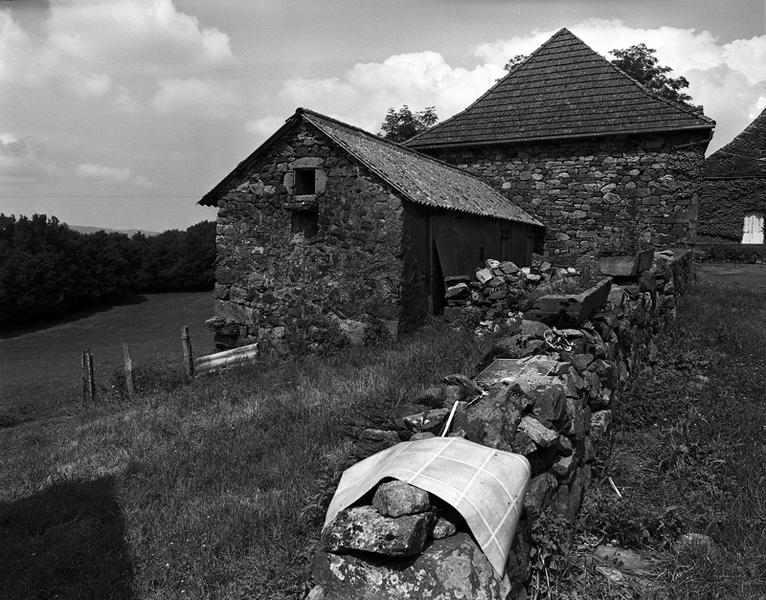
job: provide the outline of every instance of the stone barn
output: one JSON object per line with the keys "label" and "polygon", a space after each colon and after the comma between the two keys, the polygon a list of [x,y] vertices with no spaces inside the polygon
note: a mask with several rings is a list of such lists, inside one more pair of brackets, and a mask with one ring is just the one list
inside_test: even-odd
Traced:
{"label": "stone barn", "polygon": [[546,225],[546,253],[579,253],[605,247],[619,248],[649,242],[659,245],[694,241],[699,191],[705,151],[716,123],[694,108],[659,97],[624,73],[567,30],[563,28],[462,112],[408,140],[405,145],[465,169],[486,181]]}
{"label": "stone barn", "polygon": [[542,224],[484,182],[459,169],[346,124],[305,109],[299,109],[283,126],[199,201],[202,205],[218,206],[215,317],[208,322],[215,331],[217,347],[228,347],[258,341],[282,354],[330,342],[339,330],[356,343],[362,343],[366,336],[389,332],[395,335],[419,324],[425,315],[441,313],[446,275],[468,275],[488,257],[528,265],[535,245],[541,250],[544,233]]}
{"label": "stone barn", "polygon": [[701,235],[708,241],[731,242],[746,244],[764,244],[764,217],[766,213],[766,109],[744,131],[731,142],[708,157],[705,164],[705,182],[700,206],[699,229]]}

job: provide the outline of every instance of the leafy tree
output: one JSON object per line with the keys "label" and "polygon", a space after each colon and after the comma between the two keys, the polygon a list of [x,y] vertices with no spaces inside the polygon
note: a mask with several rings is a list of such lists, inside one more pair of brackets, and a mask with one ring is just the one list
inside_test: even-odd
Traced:
{"label": "leafy tree", "polygon": [[[527,57],[526,55],[518,54],[509,59],[503,67],[504,70],[509,73],[519,64],[524,61]],[[495,80],[498,83],[502,78],[502,77]]]}
{"label": "leafy tree", "polygon": [[90,234],[82,234],[70,229],[55,218],[38,215],[17,217],[0,214],[0,321],[29,321],[39,317],[58,315],[95,303],[110,301],[125,294],[149,291],[190,291],[211,289],[214,281],[215,241],[216,225],[212,222],[203,222],[188,228],[186,232],[174,230],[150,237],[138,233],[131,238],[121,233],[100,231]]}
{"label": "leafy tree", "polygon": [[403,105],[397,112],[393,108],[389,108],[384,121],[381,125],[381,132],[379,135],[388,140],[399,143],[404,141],[438,122],[438,117],[434,106],[428,107],[419,112],[413,113],[407,105]]}
{"label": "leafy tree", "polygon": [[616,49],[609,51],[615,58],[610,62],[644,85],[658,95],[678,102],[688,103],[693,99],[681,90],[689,87],[689,81],[683,76],[673,78],[666,75],[672,71],[671,67],[659,65],[659,61],[655,55],[656,49],[649,48],[642,42],[625,49]]}
{"label": "leafy tree", "polygon": [[[642,43],[623,49],[616,49],[609,51],[615,58],[609,62],[614,65],[661,97],[691,105],[692,97],[681,91],[689,86],[688,80],[682,76],[674,78],[667,76],[673,69],[667,66],[659,65],[659,60],[655,55],[656,49],[649,48]],[[515,55],[503,67],[505,71],[510,72],[521,62],[525,59],[526,55]]]}

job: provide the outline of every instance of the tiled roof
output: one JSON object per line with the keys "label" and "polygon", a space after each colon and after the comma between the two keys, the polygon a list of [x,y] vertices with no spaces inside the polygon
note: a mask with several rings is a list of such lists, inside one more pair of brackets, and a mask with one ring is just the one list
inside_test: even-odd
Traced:
{"label": "tiled roof", "polygon": [[566,29],[561,29],[464,111],[411,138],[404,145],[416,148],[446,145],[469,145],[514,142],[532,140],[607,135],[685,129],[712,129],[716,123],[679,103],[659,97],[620,70]]}
{"label": "tiled roof", "polygon": [[705,177],[735,177],[739,176],[750,177],[766,177],[766,108],[749,126],[732,141],[708,157],[705,162]]}
{"label": "tiled roof", "polygon": [[300,107],[283,127],[240,165],[212,190],[201,199],[200,204],[212,205],[232,187],[229,182],[243,174],[247,167],[261,156],[284,129],[291,126],[296,118],[302,119],[320,131],[367,168],[408,199],[422,205],[514,221],[542,227],[542,224],[491,187],[473,176],[450,165],[331,118]]}

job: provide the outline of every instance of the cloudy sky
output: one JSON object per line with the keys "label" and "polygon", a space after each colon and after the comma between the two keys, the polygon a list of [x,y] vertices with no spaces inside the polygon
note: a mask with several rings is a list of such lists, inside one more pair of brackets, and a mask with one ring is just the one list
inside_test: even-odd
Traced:
{"label": "cloudy sky", "polygon": [[508,57],[531,52],[564,25],[602,54],[642,41],[656,49],[660,60],[691,81],[690,93],[718,123],[710,151],[728,142],[766,106],[766,0],[531,0],[514,2],[501,0],[217,0],[0,0],[0,212],[11,214],[47,213],[71,224],[161,231],[215,218],[215,211],[194,204],[301,105],[376,132],[388,107],[406,104],[417,110],[433,104],[442,120],[462,109],[495,81]]}

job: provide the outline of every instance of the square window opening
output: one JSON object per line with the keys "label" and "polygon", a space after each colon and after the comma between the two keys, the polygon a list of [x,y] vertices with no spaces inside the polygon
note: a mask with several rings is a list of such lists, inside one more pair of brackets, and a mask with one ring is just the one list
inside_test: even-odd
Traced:
{"label": "square window opening", "polygon": [[315,194],[315,173],[314,169],[294,169],[295,195],[311,195]]}

